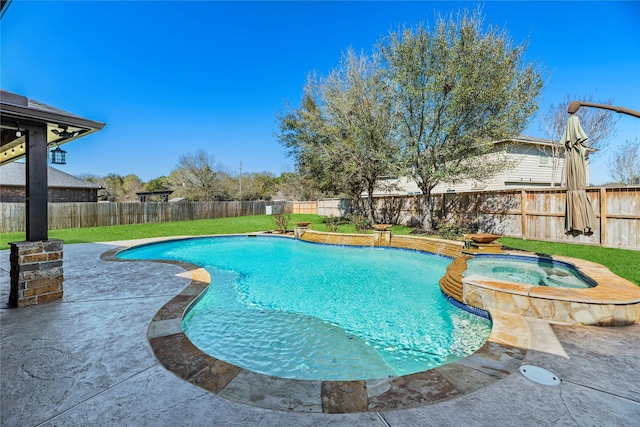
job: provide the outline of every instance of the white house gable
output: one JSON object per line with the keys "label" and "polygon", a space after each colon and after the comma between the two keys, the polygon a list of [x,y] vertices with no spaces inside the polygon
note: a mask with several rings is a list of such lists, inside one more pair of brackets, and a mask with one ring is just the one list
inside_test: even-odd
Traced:
{"label": "white house gable", "polygon": [[[506,151],[508,157],[515,166],[489,179],[482,181],[469,180],[457,182],[444,182],[439,184],[434,188],[433,193],[460,192],[499,190],[517,188],[535,188],[557,186],[562,184],[564,164],[564,149],[554,149],[555,145],[550,141],[531,137],[522,136],[508,140],[495,142],[499,144],[507,144]],[[421,194],[419,187],[412,179],[405,177],[389,178],[380,181],[376,195],[394,195]],[[490,162],[490,153],[485,161]],[[476,161],[483,161],[481,158]]]}

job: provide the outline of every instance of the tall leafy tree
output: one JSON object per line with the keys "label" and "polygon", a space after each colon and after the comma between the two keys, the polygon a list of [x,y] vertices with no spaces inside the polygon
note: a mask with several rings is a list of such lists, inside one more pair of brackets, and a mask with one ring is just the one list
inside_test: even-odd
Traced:
{"label": "tall leafy tree", "polygon": [[166,190],[170,188],[168,177],[164,176],[160,176],[149,181],[145,183],[144,188],[148,191],[157,191]]}
{"label": "tall leafy tree", "polygon": [[325,131],[325,125],[322,112],[316,100],[310,91],[309,85],[306,84],[300,107],[294,110],[290,109],[283,114],[277,117],[279,132],[277,136],[280,143],[288,149],[288,155],[294,159],[297,172],[300,177],[304,177],[307,185],[314,188],[314,193],[322,197],[329,196],[337,196],[347,192],[344,182],[331,178],[337,175],[338,165],[332,161],[329,149],[331,144],[331,137]]}
{"label": "tall leafy tree", "polygon": [[283,197],[289,200],[316,200],[322,198],[322,195],[317,188],[314,181],[310,178],[299,173],[293,172],[283,172],[280,176],[276,178],[276,192],[279,197]]}
{"label": "tall leafy tree", "polygon": [[[495,27],[484,28],[483,19],[479,11],[458,14],[457,20],[440,18],[432,29],[422,25],[416,28],[393,32],[379,45],[385,61],[388,79],[393,82],[401,123],[398,136],[401,140],[407,168],[421,190],[425,212],[423,224],[426,229],[432,226],[431,190],[439,183],[470,179],[482,180],[509,166],[504,156],[484,156],[496,149],[494,142],[520,133],[537,107],[537,101],[543,85],[542,73],[536,64],[525,61],[525,44],[515,45],[506,33]],[[483,161],[474,160],[483,155]]]}
{"label": "tall leafy tree", "polygon": [[397,115],[390,85],[381,68],[380,57],[376,54],[369,57],[363,54],[358,55],[350,48],[343,56],[339,68],[330,73],[328,77],[320,82],[318,95],[325,107],[325,114],[334,132],[333,139],[334,156],[340,161],[342,171],[346,172],[346,178],[351,182],[352,194],[357,199],[363,188],[371,196],[367,198],[367,212],[370,220],[376,223],[376,212],[373,195],[376,184],[382,176],[397,175],[400,152],[395,132],[397,125]]}
{"label": "tall leafy tree", "polygon": [[137,175],[133,174],[129,174],[123,178],[122,183],[123,190],[124,192],[123,201],[137,201],[138,197],[136,193],[143,191],[144,187],[143,183]]}
{"label": "tall leafy tree", "polygon": [[81,177],[89,182],[93,182],[101,187],[98,193],[99,198],[104,201],[117,202],[125,200],[124,181],[123,177],[115,173],[111,173],[103,177],[92,175],[86,175]]}
{"label": "tall leafy tree", "polygon": [[[299,172],[314,177],[320,188],[345,193],[352,197],[358,207],[363,190],[372,195],[376,182],[383,176],[397,172],[399,150],[395,136],[396,116],[390,91],[391,87],[382,72],[378,56],[358,55],[351,48],[343,54],[339,67],[324,77],[310,76],[306,86],[301,109],[280,118],[281,127],[280,141],[291,150],[291,154],[296,158]],[[371,221],[376,222],[373,197],[369,197],[366,211]]]}
{"label": "tall leafy tree", "polygon": [[273,173],[265,171],[258,173],[253,173],[243,174],[243,200],[270,200],[276,189],[276,178]]}

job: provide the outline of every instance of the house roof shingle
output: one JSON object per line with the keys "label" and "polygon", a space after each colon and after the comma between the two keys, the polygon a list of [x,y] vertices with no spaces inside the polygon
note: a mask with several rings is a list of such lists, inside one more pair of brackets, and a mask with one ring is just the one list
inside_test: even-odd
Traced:
{"label": "house roof shingle", "polygon": [[[48,166],[48,187],[53,188],[72,188],[95,189],[101,188],[99,185],[89,182],[54,168]],[[26,165],[22,162],[14,162],[0,166],[0,186],[25,187],[25,180],[26,175],[25,171]]]}

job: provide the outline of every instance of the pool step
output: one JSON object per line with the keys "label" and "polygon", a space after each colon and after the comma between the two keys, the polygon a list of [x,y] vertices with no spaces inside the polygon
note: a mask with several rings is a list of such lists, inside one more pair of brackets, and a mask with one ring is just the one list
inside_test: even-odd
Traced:
{"label": "pool step", "polygon": [[446,274],[438,281],[443,292],[458,301],[463,303],[463,293],[462,274],[467,268],[466,260],[472,257],[464,257],[456,258],[447,268]]}

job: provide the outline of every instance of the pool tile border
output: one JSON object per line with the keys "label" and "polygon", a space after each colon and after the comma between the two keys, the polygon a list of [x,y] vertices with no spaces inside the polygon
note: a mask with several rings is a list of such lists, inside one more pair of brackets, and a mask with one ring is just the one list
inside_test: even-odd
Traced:
{"label": "pool tile border", "polygon": [[[261,374],[244,369],[207,355],[196,347],[181,330],[182,319],[188,309],[208,287],[211,278],[206,270],[189,263],[170,261],[150,261],[177,265],[183,268],[192,279],[186,288],[160,308],[149,325],[147,337],[153,352],[160,364],[180,378],[210,392],[233,401],[268,409],[299,412],[347,413],[373,411],[377,412],[422,406],[462,396],[475,392],[500,380],[518,369],[525,357],[530,339],[527,323],[519,316],[490,309],[493,324],[492,331],[486,343],[473,354],[463,359],[433,369],[404,376],[380,379],[349,381],[320,381],[287,379]],[[115,256],[124,246],[105,251],[100,258],[106,261],[135,262],[141,261],[120,259]]]}

